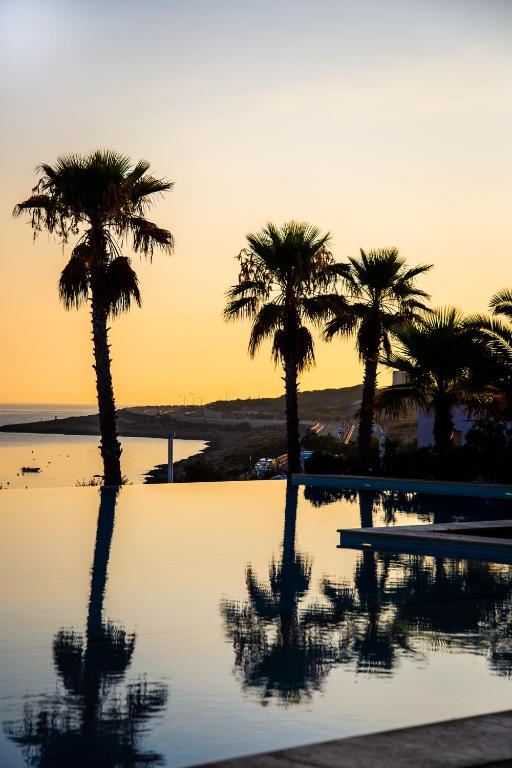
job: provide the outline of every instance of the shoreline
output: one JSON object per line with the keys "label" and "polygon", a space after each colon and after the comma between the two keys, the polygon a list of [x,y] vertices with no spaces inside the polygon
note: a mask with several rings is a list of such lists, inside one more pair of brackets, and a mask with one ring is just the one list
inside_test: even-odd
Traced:
{"label": "shoreline", "polygon": [[[186,482],[199,479],[206,480],[224,480],[239,479],[248,473],[258,458],[265,455],[278,455],[285,452],[286,441],[283,425],[254,427],[242,421],[236,424],[209,421],[194,417],[188,422],[176,419],[167,414],[149,415],[137,413],[129,409],[120,409],[117,413],[118,435],[122,437],[167,438],[172,431],[176,439],[201,440],[207,444],[204,450],[191,457],[174,463],[175,482]],[[79,435],[99,436],[99,423],[97,414],[42,421],[4,425],[0,427],[0,432],[13,433]],[[160,464],[150,468],[145,474],[145,484],[167,482],[167,464]]]}

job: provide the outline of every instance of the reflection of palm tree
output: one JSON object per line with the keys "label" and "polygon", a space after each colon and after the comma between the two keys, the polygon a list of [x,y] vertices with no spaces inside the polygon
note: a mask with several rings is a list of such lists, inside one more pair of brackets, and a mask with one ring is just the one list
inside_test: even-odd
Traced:
{"label": "reflection of palm tree", "polygon": [[434,524],[458,521],[478,521],[486,518],[491,519],[509,518],[511,513],[510,502],[503,499],[455,496],[434,495],[427,493],[415,493],[399,491],[388,491],[380,494],[380,501],[386,524],[390,524],[396,522],[396,515],[400,513],[414,514],[420,519]]}
{"label": "reflection of palm tree", "polygon": [[[357,672],[380,673],[392,670],[397,662],[397,651],[418,654],[429,648],[437,648],[443,645],[475,653],[490,651],[490,663],[498,674],[512,674],[512,593],[509,568],[471,561],[457,561],[431,557],[379,554],[371,550],[364,550],[356,566],[354,579],[355,589],[353,603],[348,612],[350,617],[345,651],[347,660],[356,661]],[[325,580],[324,592],[334,609],[340,599],[345,605],[348,585],[343,582],[338,584]]]}
{"label": "reflection of palm tree", "polygon": [[316,508],[342,500],[350,502],[359,501],[361,527],[372,527],[374,514],[378,510],[387,525],[396,523],[398,514],[413,514],[420,520],[433,523],[441,523],[472,520],[509,518],[511,513],[510,502],[505,499],[472,497],[435,495],[427,493],[392,490],[382,491],[354,491],[349,489],[306,485],[304,489],[304,497]]}
{"label": "reflection of palm tree", "polygon": [[26,706],[22,721],[4,724],[8,736],[22,748],[28,764],[45,768],[75,766],[106,768],[121,766],[146,766],[159,764],[163,761],[158,754],[139,750],[139,742],[146,729],[147,720],[162,710],[167,700],[167,687],[160,684],[149,684],[143,679],[128,685],[122,696],[115,690],[131,662],[136,636],[102,617],[110,548],[114,529],[117,488],[103,486],[98,520],[85,639],[78,631],[61,629],[55,636],[53,646],[54,665],[66,692],[42,697],[36,708]]}
{"label": "reflection of palm tree", "polygon": [[268,587],[258,583],[250,566],[246,570],[246,582],[249,599],[244,605],[225,600],[220,608],[225,620],[227,633],[234,643],[236,666],[242,671],[244,687],[261,689],[264,702],[276,694],[283,703],[296,703],[311,695],[311,690],[319,688],[322,679],[339,656],[339,647],[328,640],[328,631],[333,622],[327,611],[317,605],[301,611],[299,605],[310,587],[311,562],[296,550],[295,542],[298,487],[287,485],[284,530],[281,559],[278,564],[273,560],[270,566]]}
{"label": "reflection of palm tree", "polygon": [[304,498],[308,500],[314,507],[319,507],[333,503],[340,500],[350,501],[354,501],[358,493],[349,489],[341,488],[314,486],[310,486],[306,485],[304,488]]}

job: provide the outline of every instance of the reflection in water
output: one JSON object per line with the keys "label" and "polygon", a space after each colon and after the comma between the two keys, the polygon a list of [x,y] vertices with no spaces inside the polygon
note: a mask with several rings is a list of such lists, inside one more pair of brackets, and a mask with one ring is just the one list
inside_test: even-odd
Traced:
{"label": "reflection in water", "polygon": [[[398,661],[398,653],[424,658],[426,651],[444,650],[454,652],[460,651],[487,655],[492,668],[496,673],[509,676],[512,671],[512,584],[510,567],[471,561],[458,561],[419,556],[379,554],[371,550],[362,552],[356,568],[351,609],[344,615],[350,626],[347,636],[346,655],[355,663],[357,672],[386,673],[392,672]],[[325,594],[334,608],[339,600],[346,604],[349,584],[325,580],[323,586]]]}
{"label": "reflection in water", "polygon": [[314,507],[319,507],[342,500],[353,501],[357,498],[357,492],[349,489],[329,487],[313,486],[304,486],[304,498],[308,500]]}
{"label": "reflection in water", "polygon": [[[220,605],[227,635],[234,647],[236,673],[240,675],[245,690],[259,690],[263,704],[274,696],[282,703],[296,704],[309,699],[333,667],[342,664],[351,665],[358,674],[391,675],[404,657],[425,664],[429,653],[438,650],[485,654],[494,673],[508,676],[512,675],[512,566],[409,555],[380,554],[367,548],[358,554],[352,578],[339,581],[324,577],[320,582],[320,598],[308,606],[301,605],[311,586],[311,560],[296,551],[297,487],[287,485],[283,543],[279,562],[271,561],[267,584],[259,584],[250,565],[246,571],[247,602],[225,601]],[[376,510],[391,518],[395,511],[409,511],[402,495],[365,491],[357,494],[341,492],[343,499],[358,501],[361,527],[372,526]],[[308,500],[318,506],[339,499],[340,489],[304,489]],[[438,516],[454,514],[454,510],[465,508],[466,500],[451,500],[452,507],[442,506]],[[410,498],[411,512],[430,514],[423,506],[423,499]]]}
{"label": "reflection in water", "polygon": [[361,522],[362,527],[372,526],[374,512],[379,512],[385,524],[389,525],[396,524],[398,514],[413,514],[421,521],[434,524],[461,521],[475,521],[485,519],[507,519],[512,517],[512,501],[503,499],[433,494],[390,490],[386,491],[374,491],[368,490],[358,491],[342,488],[314,486],[304,486],[304,497],[316,508],[342,500],[353,502],[359,499],[360,508],[364,504],[368,513],[371,507],[372,519],[366,514]]}
{"label": "reflection in water", "polygon": [[103,618],[103,608],[110,550],[114,528],[118,488],[102,488],[93,564],[91,571],[91,584],[85,637],[74,629],[60,629],[53,640],[53,657],[55,669],[61,685],[55,693],[39,697],[35,706],[27,704],[19,721],[4,723],[4,729],[9,738],[20,746],[28,765],[43,768],[65,768],[69,766],[103,768],[146,766],[161,764],[163,759],[153,752],[141,750],[140,743],[150,718],[163,710],[167,699],[167,687],[162,684],[150,684],[144,678],[129,684],[120,692],[119,687],[134,654],[135,634],[127,633],[125,628]]}
{"label": "reflection in water", "polygon": [[284,703],[297,703],[310,696],[313,689],[318,689],[330,666],[339,658],[339,644],[332,641],[331,632],[332,620],[324,607],[313,605],[299,611],[299,603],[310,589],[311,561],[296,550],[295,543],[298,487],[287,484],[283,541],[280,562],[271,561],[267,585],[257,583],[251,565],[246,571],[247,602],[241,604],[226,600],[220,605],[227,633],[234,646],[236,668],[241,672],[244,688],[260,689],[263,703],[275,695]]}

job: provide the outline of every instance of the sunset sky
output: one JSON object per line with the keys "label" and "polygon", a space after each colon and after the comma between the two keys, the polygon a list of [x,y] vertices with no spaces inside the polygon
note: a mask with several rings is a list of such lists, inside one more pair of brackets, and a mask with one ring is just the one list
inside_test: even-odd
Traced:
{"label": "sunset sky", "polygon": [[[173,256],[156,254],[152,264],[133,259],[140,276],[144,306],[112,323],[113,377],[119,404],[151,404],[213,399],[281,394],[282,383],[265,347],[254,362],[246,354],[248,325],[223,323],[224,290],[236,279],[236,259],[247,232],[260,229],[266,221],[307,220],[332,233],[336,258],[357,254],[358,249],[395,245],[411,263],[431,262],[436,267],[423,283],[436,304],[454,304],[467,311],[484,311],[491,293],[512,283],[512,2],[505,0],[149,0],[143,3],[127,0],[1,0],[0,9],[1,152],[0,211],[0,402],[92,403],[95,399],[88,311],[66,312],[57,299],[57,280],[68,251],[43,233],[34,243],[28,222],[11,219],[13,204],[27,197],[36,179],[34,166],[68,152],[86,153],[95,148],[116,148],[135,159],[148,158],[155,174],[175,181],[175,189],[153,208],[151,218],[174,233],[177,245]],[[302,377],[302,390],[359,383],[362,370],[349,342],[317,345],[317,366]]]}

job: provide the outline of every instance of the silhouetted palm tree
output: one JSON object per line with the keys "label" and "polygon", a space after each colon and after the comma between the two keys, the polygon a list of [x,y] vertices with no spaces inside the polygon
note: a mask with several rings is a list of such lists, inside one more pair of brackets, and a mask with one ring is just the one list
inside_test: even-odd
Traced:
{"label": "silhouetted palm tree", "polygon": [[486,358],[484,346],[475,331],[459,311],[451,307],[437,309],[420,320],[402,325],[393,332],[398,344],[398,350],[381,360],[383,364],[405,373],[405,383],[382,388],[377,401],[378,409],[393,417],[407,413],[411,407],[416,406],[434,414],[434,439],[436,448],[441,451],[451,445],[453,430],[453,409],[460,404],[473,408],[485,405],[485,392],[477,374],[483,367]]}
{"label": "silhouetted palm tree", "polygon": [[101,498],[93,563],[85,638],[75,629],[62,629],[54,636],[53,655],[55,668],[64,688],[64,695],[59,691],[42,697],[37,708],[27,704],[21,721],[3,724],[8,737],[21,747],[28,765],[40,768],[65,768],[70,765],[79,768],[131,768],[161,764],[163,760],[157,753],[140,750],[139,744],[149,718],[159,713],[165,705],[167,698],[167,687],[161,684],[149,684],[144,678],[128,685],[124,696],[118,695],[116,688],[130,664],[135,644],[135,635],[103,618],[103,607],[111,542],[114,529],[117,488],[107,487],[101,489]]}
{"label": "silhouetted palm tree", "polygon": [[71,236],[78,238],[69,261],[62,271],[59,284],[60,297],[67,308],[79,307],[89,299],[91,306],[92,328],[102,456],[104,468],[104,482],[108,485],[119,485],[122,481],[120,462],[121,448],[117,437],[115,404],[111,372],[107,320],[130,308],[132,301],[141,302],[137,276],[131,266],[129,258],[122,255],[121,248],[127,239],[131,239],[133,250],[151,258],[154,247],[172,250],[173,236],[146,219],[145,215],[153,198],[171,188],[171,183],[155,178],[148,173],[149,163],[141,160],[134,167],[129,158],[117,152],[98,150],[87,156],[69,155],[60,157],[54,166],[43,164],[39,169],[41,177],[29,198],[15,207],[14,214],[19,215],[26,211],[31,213],[31,223],[35,233],[45,228],[66,243]]}
{"label": "silhouetted palm tree", "polygon": [[299,373],[314,362],[314,342],[307,323],[320,323],[325,316],[326,308],[321,299],[334,284],[339,273],[339,268],[328,249],[330,234],[321,236],[317,228],[304,223],[290,222],[279,228],[270,222],[260,233],[247,235],[248,246],[238,256],[240,265],[239,282],[227,291],[228,301],[224,314],[226,319],[249,318],[252,322],[248,351],[252,357],[265,339],[272,338],[272,355],[276,364],[281,363],[284,369],[288,454],[288,473],[301,472],[298,406],[297,395]]}
{"label": "silhouetted palm tree", "polygon": [[[487,358],[484,383],[489,395],[488,411],[493,417],[509,420],[512,416],[512,290],[505,289],[495,294],[491,299],[489,306],[493,317],[477,314],[468,318],[468,324],[485,340],[490,354]],[[506,318],[510,322],[503,322],[502,318]]]}
{"label": "silhouetted palm tree", "polygon": [[350,259],[342,278],[347,295],[348,303],[343,299],[338,304],[331,302],[332,316],[324,329],[324,336],[328,341],[339,335],[349,337],[356,335],[356,345],[359,356],[364,364],[364,375],[358,435],[359,459],[362,471],[368,471],[374,419],[374,405],[379,357],[383,351],[387,354],[391,352],[390,333],[405,320],[414,318],[427,309],[423,301],[430,297],[416,286],[416,278],[429,270],[431,265],[408,267],[404,259],[400,257],[397,248],[362,251],[359,257]]}

